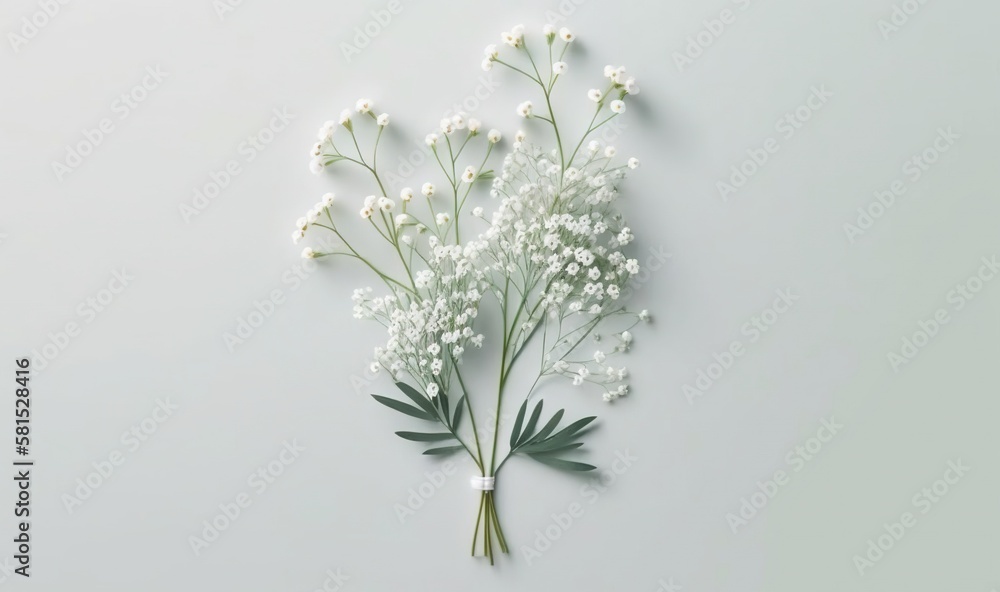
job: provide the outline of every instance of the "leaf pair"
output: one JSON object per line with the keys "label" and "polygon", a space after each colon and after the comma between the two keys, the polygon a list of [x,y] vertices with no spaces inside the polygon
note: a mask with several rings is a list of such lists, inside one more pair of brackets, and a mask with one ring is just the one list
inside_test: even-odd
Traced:
{"label": "leaf pair", "polygon": [[[406,397],[410,399],[414,405],[391,398],[372,394],[373,398],[380,403],[392,409],[415,418],[442,424],[449,431],[432,433],[403,431],[395,432],[398,436],[409,441],[422,442],[441,442],[451,440],[460,441],[456,433],[463,415],[464,394],[459,400],[454,413],[451,413],[449,400],[442,389],[439,396],[431,400],[411,386],[402,382],[397,382],[396,385]],[[427,455],[447,455],[463,449],[465,445],[459,444],[433,448],[423,451]]]}
{"label": "leaf pair", "polygon": [[524,423],[528,403],[526,399],[518,413],[511,433],[510,442],[511,454],[522,453],[541,463],[560,469],[575,471],[588,471],[597,469],[594,465],[558,458],[559,454],[577,449],[583,446],[583,442],[575,442],[583,433],[584,428],[596,419],[595,415],[575,421],[557,432],[554,432],[565,414],[563,409],[558,410],[544,425],[541,429],[535,432],[542,412],[544,401],[538,401],[526,423]]}

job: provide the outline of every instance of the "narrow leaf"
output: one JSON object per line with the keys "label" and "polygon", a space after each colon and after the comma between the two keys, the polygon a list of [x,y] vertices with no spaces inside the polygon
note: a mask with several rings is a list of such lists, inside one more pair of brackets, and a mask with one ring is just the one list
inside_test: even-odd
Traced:
{"label": "narrow leaf", "polygon": [[566,444],[560,441],[556,442],[549,441],[525,446],[520,451],[530,454],[550,454],[575,449],[584,446],[582,442]]}
{"label": "narrow leaf", "polygon": [[559,469],[573,471],[587,471],[596,470],[595,466],[589,464],[566,460],[544,455],[529,455],[535,460],[542,463]]}
{"label": "narrow leaf", "polygon": [[561,420],[564,414],[564,409],[559,409],[540,431],[526,442],[527,443],[539,442],[548,436],[555,428]]}
{"label": "narrow leaf", "polygon": [[408,404],[386,397],[372,394],[374,399],[384,405],[390,408],[410,416],[420,419],[430,421],[438,421],[438,418],[434,417],[422,410]]}
{"label": "narrow leaf", "polygon": [[519,446],[526,442],[534,432],[541,414],[544,400],[539,400],[532,413],[527,424],[525,426],[522,434],[519,438],[516,446]]}
{"label": "narrow leaf", "polygon": [[437,417],[437,412],[430,400],[428,398],[411,386],[402,382],[397,382],[396,385],[405,395],[431,416]]}
{"label": "narrow leaf", "polygon": [[428,449],[422,454],[429,455],[447,455],[462,450],[464,447],[461,445],[457,445],[453,446],[449,446],[437,448]]}
{"label": "narrow leaf", "polygon": [[396,435],[407,440],[421,442],[433,442],[452,439],[455,437],[450,433],[426,433],[402,431],[396,432]]}
{"label": "narrow leaf", "polygon": [[515,423],[512,430],[510,438],[510,447],[514,448],[520,436],[523,422],[527,407],[527,400],[523,402],[516,417]]}
{"label": "narrow leaf", "polygon": [[465,399],[467,395],[463,394],[463,395],[458,401],[453,417],[451,426],[453,430],[457,430],[460,426],[460,423],[463,416]]}
{"label": "narrow leaf", "polygon": [[550,440],[567,439],[571,437],[595,420],[597,416],[590,416],[576,421],[558,432],[549,438]]}

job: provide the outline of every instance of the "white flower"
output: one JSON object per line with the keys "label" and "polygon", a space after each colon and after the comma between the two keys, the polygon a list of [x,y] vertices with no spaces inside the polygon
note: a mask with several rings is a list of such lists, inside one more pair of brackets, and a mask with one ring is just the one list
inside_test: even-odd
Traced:
{"label": "white flower", "polygon": [[477,134],[481,127],[481,122],[473,117],[468,120],[468,128],[469,132],[473,134]]}
{"label": "white flower", "polygon": [[465,129],[467,123],[465,118],[465,114],[460,112],[454,115],[451,119],[451,121],[455,129]]}
{"label": "white flower", "polygon": [[374,208],[376,204],[377,198],[373,195],[368,195],[364,200],[364,206]]}
{"label": "white flower", "polygon": [[626,109],[625,103],[620,100],[616,100],[611,102],[610,107],[613,112],[619,114],[624,113]]}
{"label": "white flower", "polygon": [[626,330],[621,333],[621,339],[623,343],[627,344],[631,343],[633,338],[631,333],[627,330]]}
{"label": "white flower", "polygon": [[351,121],[351,111],[348,109],[346,109],[341,112],[339,120],[340,124],[346,127]]}
{"label": "white flower", "polygon": [[594,102],[600,102],[603,97],[603,94],[601,90],[595,88],[588,91],[588,98]]}
{"label": "white flower", "polygon": [[321,156],[322,152],[322,144],[316,142],[310,152],[310,157],[317,157]]}
{"label": "white flower", "polygon": [[432,382],[427,387],[427,394],[432,398],[436,397],[439,392],[439,388],[437,384]]}
{"label": "white flower", "polygon": [[381,368],[380,364],[376,361],[374,361],[370,364],[369,369],[372,374],[378,374]]}
{"label": "white flower", "polygon": [[615,71],[615,67],[611,65],[606,65],[604,68],[603,73],[604,77],[609,78],[611,78]]}
{"label": "white flower", "polygon": [[377,124],[382,127],[389,125],[389,121],[390,117],[387,113],[383,113],[378,116],[377,120]]}
{"label": "white flower", "polygon": [[598,363],[603,363],[606,359],[606,355],[603,351],[599,350],[595,352],[594,357],[594,361]]}
{"label": "white flower", "polygon": [[300,256],[305,259],[309,259],[316,258],[318,255],[311,247],[305,247]]}
{"label": "white flower", "polygon": [[554,37],[556,33],[556,29],[554,25],[550,24],[543,25],[543,34],[547,37]]}
{"label": "white flower", "polygon": [[568,67],[567,63],[562,61],[552,63],[552,69],[555,75],[560,75],[567,71]]}
{"label": "white flower", "polygon": [[651,319],[650,314],[648,310],[644,309],[638,314],[638,316],[639,320],[647,322]]}
{"label": "white flower", "polygon": [[490,44],[485,48],[484,53],[487,59],[491,61],[499,56],[499,53],[496,44]]}
{"label": "white flower", "polygon": [[606,157],[611,158],[615,156],[617,152],[615,147],[610,145],[605,148],[605,155]]}
{"label": "white flower", "polygon": [[408,214],[400,214],[395,217],[394,221],[396,228],[401,227],[409,223],[411,219]]}
{"label": "white flower", "polygon": [[318,139],[322,142],[330,139],[335,131],[336,123],[332,121],[326,121],[318,133]]}
{"label": "white flower", "polygon": [[440,121],[440,130],[446,135],[450,135],[454,132],[455,128],[453,123],[450,118],[445,118]]}
{"label": "white flower", "polygon": [[322,199],[322,203],[327,207],[331,206],[334,202],[335,198],[335,193],[325,193]]}
{"label": "white flower", "polygon": [[575,39],[575,35],[568,28],[564,27],[559,30],[559,36],[567,43],[571,42]]}
{"label": "white flower", "polygon": [[380,197],[377,201],[378,206],[381,210],[386,212],[391,210],[395,207],[395,203],[390,199],[386,197]]}
{"label": "white flower", "polygon": [[521,130],[518,130],[515,135],[515,138],[514,138],[516,142],[522,142],[525,140],[526,136],[525,132]]}
{"label": "white flower", "polygon": [[318,175],[323,172],[324,168],[323,162],[321,158],[315,158],[310,161],[309,167],[311,172]]}
{"label": "white flower", "polygon": [[633,157],[628,160],[628,167],[633,170],[638,168],[640,166],[640,162],[637,158]]}
{"label": "white flower", "polygon": [[369,219],[373,213],[373,208],[370,206],[364,206],[360,211],[360,216],[365,219]]}
{"label": "white flower", "polygon": [[314,209],[307,212],[306,218],[309,223],[314,223],[318,220],[319,216],[319,212]]}
{"label": "white flower", "polygon": [[525,118],[530,117],[532,113],[533,105],[531,101],[526,101],[518,104],[517,112],[520,116]]}
{"label": "white flower", "polygon": [[502,32],[501,37],[504,43],[512,47],[517,48],[521,46],[523,41],[523,25],[518,25],[510,32]]}
{"label": "white flower", "polygon": [[477,217],[481,217],[484,213],[484,209],[481,207],[474,207],[472,211],[472,215]]}
{"label": "white flower", "polygon": [[596,153],[600,148],[600,142],[596,140],[593,140],[588,143],[588,150],[592,155]]}
{"label": "white flower", "polygon": [[362,113],[368,113],[372,111],[373,105],[371,100],[363,98],[358,100],[355,107],[357,112]]}
{"label": "white flower", "polygon": [[427,146],[432,147],[436,146],[438,140],[438,136],[432,132],[425,137],[425,142]]}
{"label": "white flower", "polygon": [[476,178],[476,169],[472,166],[468,166],[465,170],[462,175],[462,181],[468,183],[472,183]]}
{"label": "white flower", "polygon": [[518,38],[522,38],[524,33],[525,28],[523,24],[519,24],[512,28],[512,34],[518,37]]}
{"label": "white flower", "polygon": [[624,84],[625,91],[632,95],[636,95],[640,93],[640,89],[636,80],[634,77],[629,77]]}
{"label": "white flower", "polygon": [[491,129],[488,134],[488,141],[494,144],[498,143],[502,139],[502,135],[500,131],[496,129]]}
{"label": "white flower", "polygon": [[493,61],[489,58],[485,59],[481,62],[481,66],[482,70],[486,71],[490,71],[493,67]]}
{"label": "white flower", "polygon": [[299,217],[296,222],[296,227],[300,229],[303,232],[308,228],[309,222],[306,217]]}
{"label": "white flower", "polygon": [[404,202],[408,202],[412,199],[414,194],[412,188],[407,187],[402,189],[400,195],[400,199]]}
{"label": "white flower", "polygon": [[439,226],[447,224],[450,220],[450,216],[446,213],[442,212],[437,214],[435,218],[436,222]]}
{"label": "white flower", "polygon": [[292,233],[292,238],[293,244],[298,244],[299,241],[303,238],[304,238],[304,232],[301,230],[297,230]]}
{"label": "white flower", "polygon": [[431,183],[428,182],[423,185],[421,191],[424,196],[430,197],[434,195],[435,191],[435,186]]}

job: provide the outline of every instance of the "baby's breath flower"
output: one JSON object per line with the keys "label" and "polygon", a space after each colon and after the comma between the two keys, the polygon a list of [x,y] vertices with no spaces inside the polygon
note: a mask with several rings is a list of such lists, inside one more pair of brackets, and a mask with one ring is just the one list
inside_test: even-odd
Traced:
{"label": "baby's breath flower", "polygon": [[428,385],[426,390],[428,395],[432,398],[435,398],[439,392],[439,388],[437,384],[432,382]]}
{"label": "baby's breath flower", "polygon": [[425,143],[430,147],[435,147],[438,141],[438,136],[434,133],[429,133],[425,138]]}
{"label": "baby's breath flower", "polygon": [[545,24],[542,29],[543,35],[550,38],[555,36],[557,31],[554,25],[550,24]]}
{"label": "baby's breath flower", "polygon": [[559,35],[562,40],[568,43],[574,41],[575,36],[570,29],[564,27],[559,30]]}
{"label": "baby's breath flower", "polygon": [[625,103],[620,100],[616,100],[611,102],[610,107],[614,113],[619,114],[624,113],[626,109]]}
{"label": "baby's breath flower", "polygon": [[363,98],[358,100],[355,107],[357,112],[366,114],[371,112],[373,105],[372,101],[369,99]]}
{"label": "baby's breath flower", "polygon": [[296,224],[297,228],[304,232],[308,228],[309,222],[306,217],[301,217],[297,219]]}
{"label": "baby's breath flower", "polygon": [[304,238],[304,231],[300,230],[297,230],[292,233],[292,240],[293,244],[298,244],[299,241],[303,238]]}
{"label": "baby's breath flower", "polygon": [[595,88],[588,91],[588,97],[591,101],[595,102],[599,102],[603,99],[603,94],[601,90]]}
{"label": "baby's breath flower", "polygon": [[604,152],[606,157],[611,158],[615,156],[617,152],[616,148],[610,145],[606,147]]}
{"label": "baby's breath flower", "polygon": [[484,210],[482,207],[474,207],[472,211],[472,215],[476,217],[482,217]]}
{"label": "baby's breath flower", "polygon": [[517,109],[517,113],[522,117],[527,118],[531,116],[532,114],[533,105],[531,101],[526,101],[519,104]]}
{"label": "baby's breath flower", "polygon": [[520,130],[518,130],[515,135],[515,138],[514,138],[516,142],[522,142],[526,139],[526,135],[524,131]]}
{"label": "baby's breath flower", "polygon": [[450,220],[450,216],[446,213],[442,212],[437,214],[436,213],[435,221],[440,226],[447,224]]}
{"label": "baby's breath flower", "polygon": [[651,318],[649,311],[645,309],[643,309],[638,315],[639,320],[646,322],[649,322]]}
{"label": "baby's breath flower", "polygon": [[319,255],[310,247],[305,247],[300,256],[305,259],[310,259],[315,258]]}
{"label": "baby's breath flower", "polygon": [[637,82],[634,77],[629,77],[624,84],[624,87],[627,93],[631,95],[636,95],[640,93],[640,90]]}
{"label": "baby's breath flower", "polygon": [[488,141],[494,144],[498,143],[502,139],[502,135],[500,131],[496,129],[491,129],[488,134]]}
{"label": "baby's breath flower", "polygon": [[435,187],[432,183],[424,183],[421,189],[422,194],[426,196],[426,197],[430,197],[434,195],[435,191]]}
{"label": "baby's breath flower", "polygon": [[465,128],[467,124],[464,112],[460,112],[451,117],[451,122],[455,129],[460,130]]}
{"label": "baby's breath flower", "polygon": [[483,71],[488,71],[492,70],[493,66],[493,60],[486,58],[488,59],[484,59],[481,63],[481,67]]}
{"label": "baby's breath flower", "polygon": [[454,124],[450,118],[445,118],[440,121],[440,131],[446,135],[450,135],[454,132],[455,128]]}
{"label": "baby's breath flower", "polygon": [[640,164],[640,162],[637,158],[633,157],[628,160],[628,167],[633,170],[639,168]]}
{"label": "baby's breath flower", "polygon": [[468,183],[472,183],[476,178],[476,169],[472,166],[468,166],[463,173],[461,178],[463,182]]}
{"label": "baby's breath flower", "polygon": [[478,134],[482,124],[479,120],[471,117],[468,121],[468,129],[470,134],[474,135]]}
{"label": "baby's breath flower", "polygon": [[380,197],[377,201],[378,206],[381,210],[386,212],[391,211],[395,207],[395,203],[390,199],[386,197]]}
{"label": "baby's breath flower", "polygon": [[378,116],[377,120],[377,124],[382,127],[385,127],[389,125],[389,121],[390,117],[387,113],[383,113]]}
{"label": "baby's breath flower", "polygon": [[318,174],[322,173],[325,167],[321,158],[315,158],[310,161],[309,167],[311,172],[318,175]]}
{"label": "baby's breath flower", "polygon": [[485,57],[491,61],[499,57],[499,53],[496,44],[491,44],[485,47],[484,53]]}
{"label": "baby's breath flower", "polygon": [[552,64],[552,69],[554,74],[559,75],[563,74],[567,71],[568,67],[567,62],[559,61]]}
{"label": "baby's breath flower", "polygon": [[413,197],[413,191],[411,187],[406,187],[401,190],[400,195],[400,199],[404,202],[409,202]]}
{"label": "baby's breath flower", "polygon": [[365,205],[360,211],[360,216],[364,219],[368,219],[372,216],[373,212],[373,207]]}
{"label": "baby's breath flower", "polygon": [[322,203],[327,207],[331,206],[334,202],[335,198],[335,193],[325,193],[322,199]]}

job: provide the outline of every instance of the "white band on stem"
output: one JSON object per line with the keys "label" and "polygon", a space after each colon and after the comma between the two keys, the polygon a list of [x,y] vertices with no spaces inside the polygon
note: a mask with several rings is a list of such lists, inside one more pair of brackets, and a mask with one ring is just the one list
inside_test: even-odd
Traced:
{"label": "white band on stem", "polygon": [[484,491],[490,491],[494,490],[495,481],[495,477],[489,477],[473,476],[470,480],[470,484],[473,489]]}

